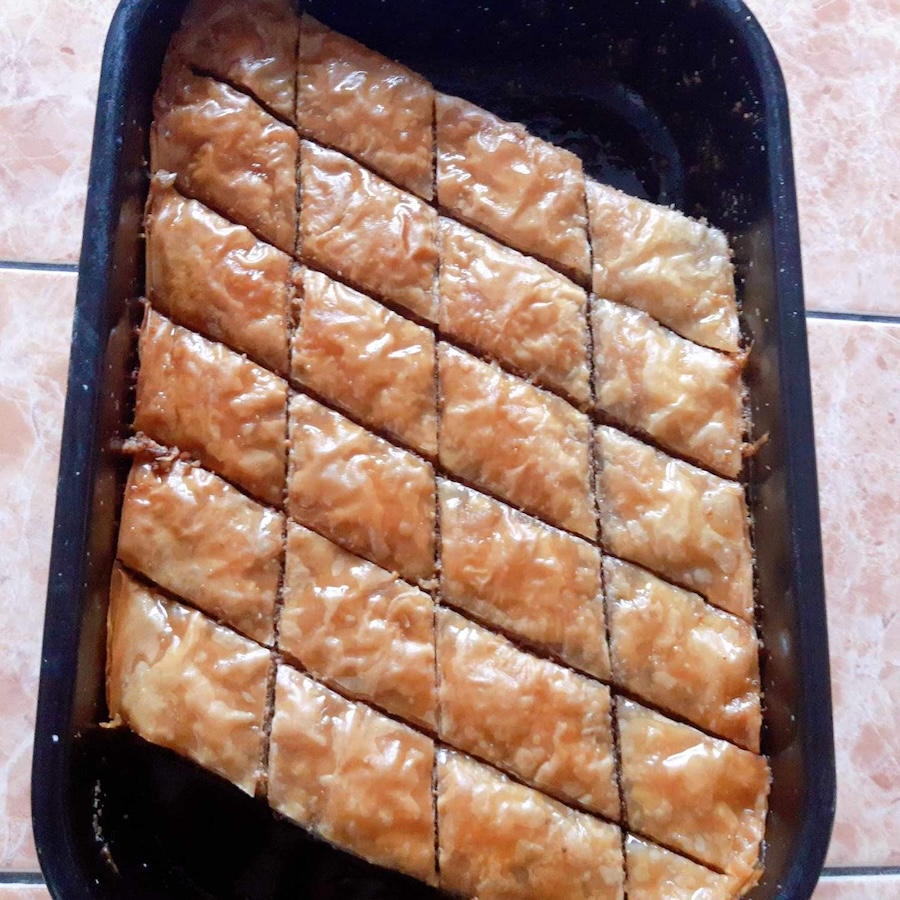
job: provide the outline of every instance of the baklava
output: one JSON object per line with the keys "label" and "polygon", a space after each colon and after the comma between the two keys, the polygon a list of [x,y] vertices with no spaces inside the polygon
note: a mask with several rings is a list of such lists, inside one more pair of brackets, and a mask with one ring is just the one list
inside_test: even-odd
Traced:
{"label": "baklava", "polygon": [[727,239],[717,228],[588,179],[578,155],[467,101],[436,89],[421,75],[294,9],[288,0],[192,0],[166,57],[150,137],[151,188],[146,210],[146,308],[137,343],[135,410],[108,621],[108,702],[111,721],[210,770],[325,842],[455,895],[486,899],[723,900],[740,896],[760,877],[770,769],[760,750],[762,710],[748,505],[740,478],[750,438],[734,271]]}

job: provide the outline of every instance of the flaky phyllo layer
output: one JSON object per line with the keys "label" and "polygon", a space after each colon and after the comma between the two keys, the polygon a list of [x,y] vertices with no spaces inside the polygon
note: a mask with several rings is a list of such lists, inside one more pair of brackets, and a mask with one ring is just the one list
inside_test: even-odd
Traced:
{"label": "flaky phyllo layer", "polygon": [[288,0],[193,0],[169,49],[154,106],[147,210],[146,312],[139,336],[135,416],[109,613],[108,696],[111,719],[217,773],[330,844],[458,895],[495,900],[530,898],[701,900],[737,897],[758,879],[770,773],[760,750],[761,703],[747,502],[740,482],[746,435],[742,351],[731,254],[725,235],[708,225],[589,180],[578,157],[462,99],[438,93],[425,78],[290,8]]}

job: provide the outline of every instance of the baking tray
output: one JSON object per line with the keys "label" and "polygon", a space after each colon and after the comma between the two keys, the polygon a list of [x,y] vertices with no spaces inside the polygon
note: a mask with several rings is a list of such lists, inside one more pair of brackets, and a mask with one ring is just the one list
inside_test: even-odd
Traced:
{"label": "baking tray", "polygon": [[[773,51],[759,25],[739,0],[515,1],[478,5],[462,0],[335,0],[308,4],[313,15],[430,77],[439,89],[466,97],[581,155],[588,173],[640,196],[710,217],[733,241],[747,337],[752,341],[749,381],[755,436],[769,436],[747,471],[748,490],[754,519],[765,707],[763,743],[773,771],[764,879],[751,895],[759,900],[808,898],[819,875],[834,819],[835,779],[823,576],[797,214],[785,86]],[[146,165],[151,106],[166,46],[184,8],[184,0],[122,0],[109,31],[102,68],[75,314],[47,604],[33,767],[33,816],[40,863],[54,898],[92,898],[424,898],[438,892],[322,845],[233,788],[173,755],[122,732],[105,730],[104,651],[107,594],[126,465],[115,450],[131,416],[129,388],[134,362],[136,299],[143,291],[141,217],[148,184]]]}

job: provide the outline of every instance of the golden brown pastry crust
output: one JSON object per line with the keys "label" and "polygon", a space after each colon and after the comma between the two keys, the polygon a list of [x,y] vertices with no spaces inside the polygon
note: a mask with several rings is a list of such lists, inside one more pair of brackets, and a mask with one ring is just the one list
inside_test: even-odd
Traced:
{"label": "golden brown pastry crust", "polygon": [[148,296],[153,306],[174,321],[244,353],[269,368],[285,375],[288,370],[288,311],[292,290],[292,261],[285,253],[257,239],[247,228],[233,224],[196,201],[185,199],[174,187],[174,175],[159,172],[152,178],[145,222],[146,242],[146,280]]}
{"label": "golden brown pastry crust", "polygon": [[301,132],[318,141],[349,154],[397,184],[428,200],[433,197],[432,160],[434,91],[425,79],[393,61],[320,23],[305,13],[302,18],[296,119]]}
{"label": "golden brown pastry crust", "polygon": [[526,786],[512,782],[502,774],[463,755],[442,749],[438,751],[438,797],[437,802],[440,880],[442,889],[481,900],[585,900],[620,900],[623,896],[623,863],[620,828],[568,808]]}
{"label": "golden brown pastry crust", "polygon": [[305,259],[368,293],[399,305],[422,319],[433,322],[438,318],[435,280],[438,261],[436,211],[418,198],[401,190],[340,153],[303,140],[301,150],[301,251]]}
{"label": "golden brown pastry crust", "polygon": [[134,428],[156,441],[193,455],[207,468],[228,479],[269,504],[281,506],[284,487],[286,458],[285,431],[287,388],[285,381],[227,348],[176,325],[148,307],[139,341],[140,366],[138,376]]}
{"label": "golden brown pastry crust", "polygon": [[[141,332],[134,447],[163,442],[154,462],[135,461],[126,490],[118,555],[125,564],[273,651],[160,594],[116,565],[110,591],[108,696],[115,720],[223,775],[251,794],[267,784],[271,806],[337,847],[476,900],[622,900],[627,869],[632,900],[726,900],[756,882],[770,775],[759,748],[760,700],[747,509],[742,487],[698,467],[737,477],[743,450],[740,338],[730,249],[718,230],[585,179],[578,157],[464,100],[436,93],[425,79],[293,9],[289,0],[191,0],[155,96],[147,225],[149,306]],[[617,689],[734,741],[719,740],[623,697],[616,698],[625,809],[620,808],[611,707]],[[698,464],[693,467],[605,425],[595,429],[587,414],[633,431]],[[601,552],[597,542],[720,605]],[[635,838],[596,816],[622,821],[646,838]],[[611,614],[607,644],[603,565]]]}
{"label": "golden brown pastry crust", "polygon": [[278,668],[269,765],[269,801],[272,807],[334,844],[379,865],[389,866],[432,884],[436,883],[434,821],[432,795],[433,741],[360,703],[349,701],[285,665]]}
{"label": "golden brown pastry crust", "polygon": [[529,134],[521,124],[507,122],[467,101],[440,93],[436,94],[437,194],[441,207],[517,249],[557,265],[584,283],[590,275],[590,253],[588,245],[584,177],[580,158]]}
{"label": "golden brown pastry crust", "polygon": [[646,312],[679,334],[700,344],[730,352],[739,351],[740,335],[731,252],[725,234],[674,210],[632,197],[587,178],[587,196],[593,257],[593,290],[599,297],[628,304]]}
{"label": "golden brown pastry crust", "polygon": [[636,695],[748,749],[759,752],[761,708],[757,637],[752,625],[710,606],[700,596],[668,584],[636,566],[605,556],[604,569],[614,682]]}
{"label": "golden brown pastry crust", "polygon": [[388,712],[432,729],[436,726],[434,605],[431,597],[387,571],[339,547],[327,539],[295,523],[289,523],[287,537],[283,606],[280,619],[280,649],[300,662],[304,669],[355,697],[375,704]]}
{"label": "golden brown pastry crust", "polygon": [[304,288],[299,321],[293,337],[293,375],[296,380],[357,418],[431,457],[437,454],[437,425],[435,375],[435,339],[430,330],[405,319],[368,297],[317,272],[307,270],[304,275]]}
{"label": "golden brown pastry crust", "polygon": [[588,418],[562,399],[444,343],[438,345],[439,389],[441,393],[440,462],[451,473],[470,482],[545,520],[590,538],[596,537],[596,522],[590,484],[590,427]]}
{"label": "golden brown pastry crust", "polygon": [[435,482],[433,469],[427,462],[393,446],[308,397],[297,394],[290,403],[290,468],[288,488],[288,509],[292,517],[348,549],[412,581],[431,579],[434,573],[434,538]]}
{"label": "golden brown pastry crust", "polygon": [[445,602],[547,651],[576,668],[605,679],[610,671],[605,629],[599,551],[585,541],[558,530],[482,494],[454,482],[440,479],[438,484],[441,530],[441,594]]}
{"label": "golden brown pastry crust", "polygon": [[441,261],[439,278],[440,326],[444,333],[536,379],[539,383],[566,394],[582,405],[590,401],[586,316],[587,301],[585,291],[565,277],[547,266],[450,219],[442,218],[440,222],[441,236]]}
{"label": "golden brown pastry crust", "polygon": [[754,607],[751,548],[746,500],[742,486],[675,459],[612,428],[603,426],[597,429],[598,459],[597,488],[603,544],[610,553],[644,566],[704,595],[710,602],[752,623]]}
{"label": "golden brown pastry crust", "polygon": [[659,846],[640,839],[632,835],[628,835],[625,842],[626,860],[626,884],[629,900],[731,900],[734,896],[731,878],[715,872]]}
{"label": "golden brown pastry crust", "polygon": [[116,565],[112,575],[108,621],[107,690],[109,713],[114,722],[127,725],[144,739],[170,749],[231,781],[246,793],[253,795],[262,776],[263,728],[268,679],[272,663],[268,650],[201,615],[144,587]]}
{"label": "golden brown pastry crust", "polygon": [[178,55],[194,68],[210,73],[247,91],[282,117],[293,120],[295,112],[295,95],[299,22],[291,0],[255,0],[251,3],[240,0],[191,0],[183,17],[181,28],[177,31],[170,44],[169,53]]}
{"label": "golden brown pastry crust", "polygon": [[765,824],[770,775],[766,759],[723,741],[709,737],[689,726],[675,722],[632,701],[618,698],[617,704],[621,759],[621,774],[627,821],[632,829],[742,880],[750,877],[758,862]]}
{"label": "golden brown pastry crust", "polygon": [[598,298],[592,304],[596,408],[626,426],[638,429],[677,454],[689,458],[730,478],[736,478],[741,471],[745,422],[743,410],[742,359],[702,347],[671,332],[642,311]]}
{"label": "golden brown pastry crust", "polygon": [[271,644],[273,637],[273,617],[283,555],[283,515],[258,504],[215,475],[181,461],[167,462],[134,462],[125,488],[118,542],[118,557],[122,562],[214,617],[261,643]]}
{"label": "golden brown pastry crust", "polygon": [[490,762],[551,795],[614,819],[620,818],[619,797],[615,775],[609,687],[515,648],[510,642],[446,609],[437,612],[437,648],[440,713],[440,737],[451,745]]}
{"label": "golden brown pastry crust", "polygon": [[299,139],[294,129],[278,121],[247,96],[213,79],[195,75],[173,55],[164,64],[162,80],[154,99],[154,119],[150,134],[151,172],[167,171],[175,174],[177,188],[187,196],[197,199],[231,220],[245,226],[267,242],[290,254],[295,250],[297,227],[296,198],[296,169]]}

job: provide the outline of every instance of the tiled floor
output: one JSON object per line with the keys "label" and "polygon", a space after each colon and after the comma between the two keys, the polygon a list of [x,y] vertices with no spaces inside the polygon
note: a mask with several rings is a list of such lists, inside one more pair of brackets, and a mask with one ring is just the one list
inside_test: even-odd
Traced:
{"label": "tiled floor", "polygon": [[[867,866],[866,873],[825,877],[815,900],[892,900],[900,897],[900,632],[900,454],[900,139],[895,114],[900,102],[900,0],[750,0],[779,50],[791,95],[802,224],[808,307],[837,317],[814,314],[809,318],[830,622],[839,780],[838,816],[828,864],[841,870]],[[17,874],[38,871],[30,831],[28,792],[31,739],[67,353],[76,275],[67,271],[38,271],[30,263],[71,265],[77,260],[96,82],[103,37],[116,0],[18,0],[0,3],[0,354],[0,497],[0,665],[0,900],[34,900],[48,896],[44,887],[15,885]]]}

